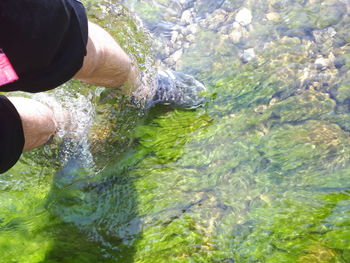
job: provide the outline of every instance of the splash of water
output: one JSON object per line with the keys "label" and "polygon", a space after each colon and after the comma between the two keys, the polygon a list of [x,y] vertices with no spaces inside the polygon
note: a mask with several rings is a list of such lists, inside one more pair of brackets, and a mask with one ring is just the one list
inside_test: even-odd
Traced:
{"label": "splash of water", "polygon": [[49,93],[39,93],[32,96],[32,98],[50,107],[54,113],[56,119],[58,123],[58,129],[54,139],[61,142],[60,160],[63,166],[74,156],[79,152],[79,160],[83,167],[92,167],[94,163],[92,155],[89,149],[89,145],[90,145],[88,136],[95,114],[95,110],[90,98],[81,94],[70,91],[64,84],[63,87],[55,90]]}

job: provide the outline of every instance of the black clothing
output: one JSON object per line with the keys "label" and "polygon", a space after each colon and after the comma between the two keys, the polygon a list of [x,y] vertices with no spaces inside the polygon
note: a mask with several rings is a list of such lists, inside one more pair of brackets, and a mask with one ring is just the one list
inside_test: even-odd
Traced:
{"label": "black clothing", "polygon": [[0,173],[3,173],[9,169],[17,162],[21,155],[23,150],[25,140],[24,139],[22,124],[20,117],[16,109],[10,101],[4,96],[0,95],[0,143],[1,147],[0,152]]}
{"label": "black clothing", "polygon": [[[14,82],[0,86],[0,92],[14,91],[37,92],[53,89],[72,78],[82,66],[88,38],[88,22],[85,10],[81,2],[74,0],[0,0],[0,49],[5,53],[17,74],[19,79]],[[21,156],[25,142],[21,119],[16,109],[5,96],[0,95],[0,174],[11,168]]]}
{"label": "black clothing", "polygon": [[76,0],[0,0],[0,47],[7,56],[16,72],[19,77],[17,81],[0,87],[0,91],[14,91],[19,90],[29,92],[37,92],[44,91],[55,88],[72,78],[79,70],[82,66],[83,60],[86,53],[86,47],[88,36],[88,27],[86,14],[82,3]]}

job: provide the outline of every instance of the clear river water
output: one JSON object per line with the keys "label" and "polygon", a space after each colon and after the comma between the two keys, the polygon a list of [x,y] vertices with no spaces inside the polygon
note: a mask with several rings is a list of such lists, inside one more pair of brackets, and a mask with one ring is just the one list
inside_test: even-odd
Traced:
{"label": "clear river water", "polygon": [[158,68],[168,68],[185,72],[202,81],[207,88],[204,106],[193,110],[162,106],[157,106],[147,111],[133,104],[129,98],[116,95],[116,91],[72,81],[53,91],[32,96],[56,109],[65,108],[71,116],[71,124],[44,147],[25,154],[14,168],[0,176],[0,262],[7,263],[132,263],[215,262],[232,263],[350,263],[350,2],[346,0],[91,0],[85,0],[89,18],[109,31],[130,55],[142,73],[144,83],[150,86]]}

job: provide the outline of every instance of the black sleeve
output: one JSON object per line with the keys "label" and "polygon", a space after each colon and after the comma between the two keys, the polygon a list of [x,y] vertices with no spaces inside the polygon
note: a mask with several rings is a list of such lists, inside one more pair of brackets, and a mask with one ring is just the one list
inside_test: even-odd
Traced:
{"label": "black sleeve", "polygon": [[0,173],[3,173],[10,169],[17,162],[21,155],[23,150],[25,140],[24,135],[22,124],[20,117],[16,109],[12,103],[4,96],[0,94]]}

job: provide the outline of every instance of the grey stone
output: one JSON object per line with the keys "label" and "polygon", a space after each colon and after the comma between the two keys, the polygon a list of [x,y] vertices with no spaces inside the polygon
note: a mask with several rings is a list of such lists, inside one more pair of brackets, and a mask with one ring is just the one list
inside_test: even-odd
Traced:
{"label": "grey stone", "polygon": [[230,40],[231,39],[233,43],[239,43],[241,39],[243,34],[242,33],[240,30],[236,30],[232,31],[229,35]]}
{"label": "grey stone", "polygon": [[207,15],[206,20],[205,18],[206,23],[206,27],[212,30],[218,30],[226,21],[226,20],[228,13],[222,9],[219,9],[217,10],[211,14]]}
{"label": "grey stone", "polygon": [[193,6],[195,2],[195,0],[178,0],[180,5],[181,5],[183,9],[187,9],[193,7]]}
{"label": "grey stone", "polygon": [[181,49],[179,49],[173,53],[171,57],[172,57],[173,61],[177,62],[181,57],[183,53],[183,50]]}
{"label": "grey stone", "polygon": [[332,27],[329,27],[329,28],[318,30],[314,30],[313,32],[313,36],[316,43],[323,43],[328,40],[332,38],[337,34],[336,30]]}
{"label": "grey stone", "polygon": [[329,67],[331,63],[330,60],[330,59],[322,57],[318,57],[315,61],[316,68],[320,70],[324,70]]}
{"label": "grey stone", "polygon": [[193,23],[193,17],[192,13],[190,9],[183,11],[180,22],[180,24],[185,25],[187,25]]}
{"label": "grey stone", "polygon": [[244,26],[246,26],[250,24],[252,20],[252,14],[250,10],[244,7],[245,8],[240,9],[236,15],[235,20],[239,23]]}
{"label": "grey stone", "polygon": [[277,22],[281,20],[281,18],[279,14],[280,13],[275,12],[271,12],[266,14],[266,18],[270,21]]}
{"label": "grey stone", "polygon": [[340,56],[341,57],[337,57],[333,60],[335,61],[333,62],[335,67],[338,69],[342,68],[346,63],[346,59],[345,58]]}
{"label": "grey stone", "polygon": [[197,38],[192,34],[190,34],[186,36],[186,40],[190,42],[195,42],[193,41]]}
{"label": "grey stone", "polygon": [[256,58],[256,57],[255,53],[254,48],[251,48],[244,50],[242,55],[241,58],[241,59],[243,63],[247,63],[251,61]]}
{"label": "grey stone", "polygon": [[206,14],[209,14],[213,12],[221,7],[225,1],[226,0],[203,0],[199,1],[196,1],[195,8],[195,10],[199,17],[205,18]]}
{"label": "grey stone", "polygon": [[172,31],[171,36],[171,42],[174,42],[172,43],[176,42],[177,38],[178,40],[179,32],[177,31]]}

